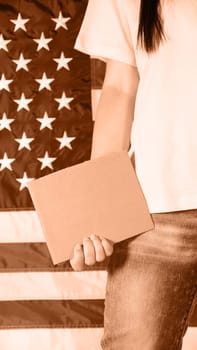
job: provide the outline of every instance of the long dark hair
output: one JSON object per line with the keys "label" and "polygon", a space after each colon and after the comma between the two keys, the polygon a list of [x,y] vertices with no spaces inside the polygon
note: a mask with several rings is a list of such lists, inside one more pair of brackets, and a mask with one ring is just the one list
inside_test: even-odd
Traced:
{"label": "long dark hair", "polygon": [[163,21],[161,13],[161,7],[160,0],[141,0],[140,10],[139,17],[139,22],[137,38],[137,45],[139,45],[148,52],[156,51],[160,44],[165,38],[165,35],[163,29]]}

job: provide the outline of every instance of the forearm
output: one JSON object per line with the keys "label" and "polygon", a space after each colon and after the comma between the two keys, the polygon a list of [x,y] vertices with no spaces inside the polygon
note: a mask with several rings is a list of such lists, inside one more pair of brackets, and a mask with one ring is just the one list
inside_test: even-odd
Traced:
{"label": "forearm", "polygon": [[130,141],[130,136],[133,118],[135,102],[135,98],[117,89],[110,86],[105,86],[102,90],[101,96],[96,110],[95,120],[93,134],[91,155],[91,159],[104,155],[109,152],[125,150],[127,151],[129,147]]}

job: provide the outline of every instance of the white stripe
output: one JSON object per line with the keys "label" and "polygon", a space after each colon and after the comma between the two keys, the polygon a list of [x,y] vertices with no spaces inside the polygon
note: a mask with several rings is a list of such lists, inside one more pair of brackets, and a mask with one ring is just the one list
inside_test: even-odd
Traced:
{"label": "white stripe", "polygon": [[44,237],[43,233],[36,211],[33,210],[29,211],[16,211],[0,212],[0,242],[8,242],[12,243],[19,242],[17,243],[24,242],[42,242],[46,241]]}
{"label": "white stripe", "polygon": [[49,299],[105,299],[105,294],[107,271],[88,271],[76,272],[72,271],[70,272],[27,272],[5,273],[0,273],[0,300],[16,300]]}
{"label": "white stripe", "polygon": [[183,345],[182,350],[196,350],[197,348],[197,327],[189,327],[187,330],[185,335],[183,339]]}
{"label": "white stripe", "polygon": [[[101,350],[100,341],[103,334],[103,328],[86,328],[80,329],[75,328],[73,329],[12,329],[0,330],[0,339],[1,349],[6,350],[20,349],[21,350],[33,350],[37,349],[48,350],[80,350],[85,348],[87,350]],[[183,339],[183,346],[182,350],[197,350],[197,328],[190,327],[187,331],[185,336]]]}
{"label": "white stripe", "polygon": [[103,328],[85,328],[81,329],[74,328],[76,329],[18,329],[0,330],[0,344],[2,350],[12,350],[16,349],[25,350],[34,350],[36,349],[49,350],[101,350],[100,344],[100,340],[103,332]]}

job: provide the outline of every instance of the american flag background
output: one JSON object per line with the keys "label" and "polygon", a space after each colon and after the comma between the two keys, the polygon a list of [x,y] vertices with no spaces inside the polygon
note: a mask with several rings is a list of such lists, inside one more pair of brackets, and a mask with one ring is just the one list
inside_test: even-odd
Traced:
{"label": "american flag background", "polygon": [[[99,99],[105,72],[105,63],[74,50],[73,46],[83,18],[88,0],[0,0],[0,350],[11,350],[15,348],[22,350],[40,349],[45,350],[100,350],[99,341],[103,331],[103,314],[107,273],[106,268],[107,260],[81,272],[74,272],[68,262],[53,266],[40,224],[32,203],[27,187],[29,181],[66,167],[82,162],[90,158],[92,135],[95,111]],[[190,319],[190,328],[193,332],[197,326],[197,310],[195,310]],[[192,350],[185,342],[185,350]]]}

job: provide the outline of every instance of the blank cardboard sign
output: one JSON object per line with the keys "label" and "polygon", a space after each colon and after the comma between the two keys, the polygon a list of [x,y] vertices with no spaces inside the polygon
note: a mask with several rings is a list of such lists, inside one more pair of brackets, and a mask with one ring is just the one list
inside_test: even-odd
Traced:
{"label": "blank cardboard sign", "polygon": [[76,243],[82,243],[83,237],[88,236],[92,233],[103,236],[115,242],[121,241],[130,237],[146,231],[152,229],[154,225],[144,196],[131,161],[126,151],[110,152],[104,156],[89,160],[66,168],[53,173],[31,181],[28,185],[29,190],[43,230],[51,257],[54,264],[62,262],[71,258],[73,254],[73,248]]}

